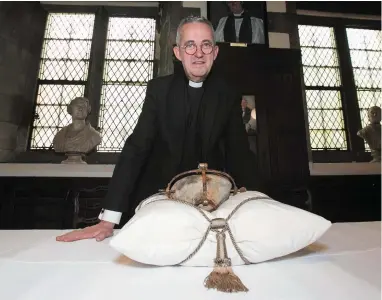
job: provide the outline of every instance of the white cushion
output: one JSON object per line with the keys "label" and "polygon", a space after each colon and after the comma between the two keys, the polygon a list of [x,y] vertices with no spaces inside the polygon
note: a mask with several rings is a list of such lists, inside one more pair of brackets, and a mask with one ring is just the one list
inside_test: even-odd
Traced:
{"label": "white cushion", "polygon": [[[227,218],[232,211],[242,202],[253,197],[261,197],[259,199],[246,202],[235,212],[228,222],[235,240],[245,257],[252,263],[258,263],[289,254],[297,251],[313,243],[329,229],[331,222],[319,216],[295,207],[278,202],[261,193],[253,191],[248,191],[231,197],[216,210],[211,213],[205,212],[206,216],[211,220],[215,218]],[[110,244],[113,248],[130,258],[141,263],[162,266],[175,265],[180,263],[194,251],[202,239],[209,225],[209,221],[194,207],[169,200],[164,195],[154,195],[146,200],[136,209],[136,213],[130,221],[111,239]],[[216,255],[216,233],[210,232],[204,244],[196,254],[182,265],[187,266],[213,266]],[[227,232],[226,241],[228,255],[233,265],[241,265],[245,263],[236,251]]]}

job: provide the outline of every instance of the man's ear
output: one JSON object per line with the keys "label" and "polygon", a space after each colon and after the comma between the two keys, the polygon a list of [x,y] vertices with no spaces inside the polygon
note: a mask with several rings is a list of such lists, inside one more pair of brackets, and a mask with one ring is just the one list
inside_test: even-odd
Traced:
{"label": "man's ear", "polygon": [[181,61],[180,52],[180,50],[178,46],[174,46],[173,49],[174,54],[179,61]]}
{"label": "man's ear", "polygon": [[213,55],[214,53],[214,61],[216,59],[219,51],[219,48],[216,44],[214,51]]}

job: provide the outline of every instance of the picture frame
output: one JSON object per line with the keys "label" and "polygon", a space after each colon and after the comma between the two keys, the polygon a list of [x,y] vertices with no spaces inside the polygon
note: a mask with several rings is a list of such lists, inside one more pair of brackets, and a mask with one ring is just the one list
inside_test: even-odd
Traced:
{"label": "picture frame", "polygon": [[[266,1],[207,1],[207,17],[214,27],[216,40],[218,44],[230,44],[237,43],[246,44],[246,46],[265,47],[269,47],[268,37],[268,33],[266,5]],[[234,40],[232,34],[230,40],[226,40],[225,26],[227,26],[227,16],[231,14],[235,8],[229,4],[232,3],[239,3],[244,10],[251,18],[252,40],[249,42],[241,37]],[[242,34],[236,26],[236,33],[240,35]],[[241,23],[237,23],[235,18],[235,26]]]}

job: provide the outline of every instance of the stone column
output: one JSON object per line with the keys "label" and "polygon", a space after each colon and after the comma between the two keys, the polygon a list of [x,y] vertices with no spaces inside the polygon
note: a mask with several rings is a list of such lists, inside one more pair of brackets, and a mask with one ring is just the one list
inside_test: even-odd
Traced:
{"label": "stone column", "polygon": [[36,92],[37,76],[47,13],[42,8],[38,2],[4,2],[0,4],[0,162],[12,161],[17,151],[25,151],[27,147],[29,129],[33,121],[33,108]]}
{"label": "stone column", "polygon": [[[17,104],[22,105],[22,100],[16,96],[11,96],[4,94],[0,94],[0,162],[12,161],[14,157],[17,146],[17,140],[19,128],[20,120],[20,109],[18,109]],[[0,84],[0,88],[3,86]]]}
{"label": "stone column", "polygon": [[176,38],[176,34],[177,28],[182,18],[192,15],[196,16],[200,16],[200,8],[188,7],[183,7],[182,2],[180,1],[165,1],[160,3],[160,23],[158,27],[159,39],[160,54],[159,55],[160,59],[158,67],[158,76],[164,76],[173,73],[174,69],[174,60],[176,59],[173,53],[173,47],[175,43]]}
{"label": "stone column", "polygon": [[295,2],[281,1],[266,1],[267,8],[268,26],[269,42],[271,48],[276,48],[299,49],[298,26],[296,11],[296,6]]}

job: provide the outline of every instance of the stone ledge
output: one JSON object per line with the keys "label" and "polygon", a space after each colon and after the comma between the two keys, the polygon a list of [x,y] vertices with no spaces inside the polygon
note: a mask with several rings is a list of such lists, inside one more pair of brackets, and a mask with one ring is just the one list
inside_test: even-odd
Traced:
{"label": "stone ledge", "polygon": [[381,175],[381,163],[356,162],[352,163],[313,163],[309,163],[310,172],[311,176],[333,176],[356,175]]}
{"label": "stone ledge", "polygon": [[108,178],[112,177],[114,169],[114,165],[97,165],[93,164],[81,165],[50,164],[37,164],[33,163],[29,164],[9,163],[2,163],[0,166],[0,176],[3,177],[73,177],[89,177]]}
{"label": "stone ledge", "polygon": [[[0,163],[0,177],[72,177],[105,178],[111,178],[114,170],[115,164],[98,164],[76,165],[53,164],[35,163]],[[356,175],[381,175],[381,165],[378,163],[310,163],[310,172],[311,176],[333,176]]]}

